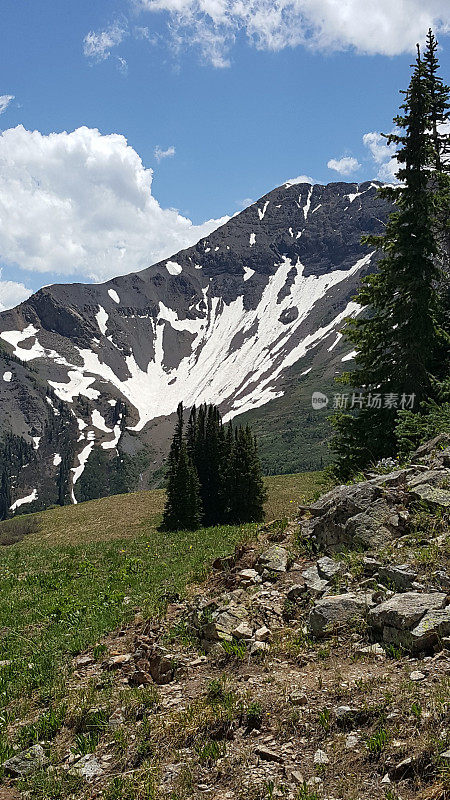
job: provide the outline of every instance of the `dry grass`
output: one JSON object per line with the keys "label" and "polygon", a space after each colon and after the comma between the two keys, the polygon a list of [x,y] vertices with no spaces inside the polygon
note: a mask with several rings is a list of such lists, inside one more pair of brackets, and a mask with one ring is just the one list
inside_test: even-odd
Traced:
{"label": "dry grass", "polygon": [[[112,496],[72,506],[56,507],[35,515],[27,515],[15,519],[36,520],[38,529],[31,537],[27,537],[27,547],[31,544],[39,546],[79,545],[123,539],[132,539],[157,527],[160,523],[165,500],[165,491],[160,489],[143,492]],[[318,472],[278,476],[270,476],[265,479],[268,492],[268,498],[266,504],[266,520],[270,520],[295,515],[298,504],[311,499],[320,491],[325,491],[323,473]],[[0,538],[4,527],[10,523],[0,523]]]}

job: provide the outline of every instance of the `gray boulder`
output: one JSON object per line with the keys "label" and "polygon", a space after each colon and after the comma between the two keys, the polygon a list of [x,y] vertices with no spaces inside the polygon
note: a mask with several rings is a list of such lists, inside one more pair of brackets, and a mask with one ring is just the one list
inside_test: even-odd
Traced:
{"label": "gray boulder", "polygon": [[394,596],[370,611],[368,617],[369,624],[381,635],[384,643],[400,646],[413,652],[425,651],[442,645],[442,641],[450,632],[450,607],[445,608],[446,595],[442,593],[426,594],[415,592],[408,592]]}
{"label": "gray boulder", "polygon": [[450,508],[450,491],[435,487],[428,484],[424,484],[415,488],[413,493],[415,497],[432,505],[445,509]]}
{"label": "gray boulder", "polygon": [[288,553],[285,548],[275,544],[270,547],[261,554],[258,560],[258,565],[261,570],[265,569],[269,571],[282,573],[286,572],[289,559]]}
{"label": "gray boulder", "polygon": [[342,564],[326,556],[319,559],[317,563],[317,567],[318,571],[320,577],[325,580],[330,581],[337,575],[342,572]]}
{"label": "gray boulder", "polygon": [[15,755],[3,763],[3,768],[6,774],[15,777],[23,777],[39,770],[48,765],[49,761],[45,754],[44,750],[40,744],[36,744],[30,748]]}
{"label": "gray boulder", "polygon": [[411,586],[417,578],[417,573],[413,571],[410,565],[404,564],[405,565],[387,566],[381,566],[378,571],[380,582],[384,584],[393,586],[398,590],[405,590],[412,587]]}
{"label": "gray boulder", "polygon": [[207,641],[211,642],[223,640],[232,642],[233,636],[239,636],[239,628],[242,623],[248,624],[248,612],[245,607],[231,605],[228,607],[220,609],[212,613],[211,620],[204,625],[202,631],[202,638]]}
{"label": "gray boulder", "polygon": [[346,594],[331,596],[318,600],[310,612],[308,619],[309,628],[314,635],[318,637],[322,637],[332,632],[335,628],[347,625],[353,621],[358,622],[365,618],[367,610],[371,607],[372,603],[371,594],[367,595],[361,595],[353,593],[346,593]]}
{"label": "gray boulder", "polygon": [[317,566],[315,565],[310,567],[303,572],[303,576],[306,588],[309,593],[315,595],[322,595],[327,588],[329,584],[327,580],[323,579],[320,575]]}
{"label": "gray boulder", "polygon": [[368,620],[374,629],[382,630],[386,625],[400,630],[409,630],[416,626],[428,611],[442,609],[445,605],[446,597],[445,593],[434,593],[428,594],[416,592],[408,592],[401,594],[397,594],[369,611]]}
{"label": "gray boulder", "polygon": [[305,536],[312,538],[319,547],[330,552],[346,547],[357,546],[372,548],[385,544],[388,540],[403,533],[407,521],[408,515],[399,503],[398,489],[406,487],[406,480],[412,473],[411,469],[396,471],[388,475],[382,475],[350,486],[344,485],[336,487],[321,498],[315,503],[308,507],[310,518],[303,523],[303,532]]}

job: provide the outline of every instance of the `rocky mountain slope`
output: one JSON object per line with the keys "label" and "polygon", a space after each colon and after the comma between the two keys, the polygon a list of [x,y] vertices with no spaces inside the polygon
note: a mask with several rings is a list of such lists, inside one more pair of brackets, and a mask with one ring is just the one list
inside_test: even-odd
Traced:
{"label": "rocky mountain slope", "polygon": [[336,487],[289,521],[273,521],[261,528],[256,539],[237,548],[235,554],[216,561],[206,581],[191,588],[187,599],[171,594],[164,615],[147,621],[137,607],[134,621],[74,658],[61,705],[33,707],[19,728],[11,719],[5,726],[11,741],[34,743],[3,761],[4,789],[7,799],[42,797],[42,787],[60,798],[145,798],[233,800],[401,800],[446,800],[449,791],[450,733],[448,727],[450,656],[450,547],[448,514],[450,507],[450,438],[444,435],[417,450],[409,467],[372,475],[356,485]]}
{"label": "rocky mountain slope", "polygon": [[[29,457],[16,459],[10,471],[12,478],[11,505],[39,507],[55,501],[58,496],[85,499],[98,483],[97,493],[143,487],[164,460],[172,416],[181,398],[187,406],[202,402],[218,403],[226,419],[249,413],[261,420],[286,396],[304,399],[296,421],[287,429],[309,427],[313,431],[309,449],[321,438],[319,422],[309,420],[311,380],[323,391],[351,354],[341,347],[339,329],[345,317],[359,312],[352,299],[361,276],[375,267],[375,256],[360,244],[362,235],[381,231],[389,209],[376,195],[377,183],[316,185],[289,183],[269,193],[195,246],[145,270],[98,285],[56,285],[43,288],[23,304],[0,315],[0,430],[24,439],[35,448]],[[275,446],[283,459],[290,447],[285,430]]]}

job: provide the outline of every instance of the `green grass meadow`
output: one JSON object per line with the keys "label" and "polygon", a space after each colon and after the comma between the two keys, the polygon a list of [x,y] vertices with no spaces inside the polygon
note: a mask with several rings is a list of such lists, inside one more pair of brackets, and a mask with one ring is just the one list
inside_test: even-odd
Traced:
{"label": "green grass meadow", "polygon": [[[73,656],[100,642],[103,636],[130,620],[138,610],[148,617],[158,613],[164,606],[165,598],[174,592],[183,595],[188,584],[205,576],[212,561],[233,551],[236,544],[253,537],[258,525],[224,526],[187,532],[167,533],[159,530],[165,493],[160,490],[136,495],[123,495],[21,517],[0,524],[0,541],[9,541],[11,528],[26,523],[26,534],[21,541],[0,548],[0,752],[1,761],[9,752],[4,740],[1,746],[1,731],[6,729],[8,718],[17,717],[32,697],[45,704],[63,695],[68,663]],[[268,478],[267,520],[294,515],[299,502],[312,498],[324,486],[321,473],[309,474]]]}

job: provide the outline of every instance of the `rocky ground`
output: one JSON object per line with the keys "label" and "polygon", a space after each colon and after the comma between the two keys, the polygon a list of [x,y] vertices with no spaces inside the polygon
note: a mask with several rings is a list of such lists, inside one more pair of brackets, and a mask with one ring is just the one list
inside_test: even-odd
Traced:
{"label": "rocky ground", "polygon": [[396,469],[389,464],[363,482],[334,489],[314,504],[300,509],[298,519],[267,524],[254,543],[240,547],[233,557],[217,561],[204,584],[192,587],[189,598],[168,597],[165,615],[147,622],[137,610],[135,621],[74,660],[66,696],[42,709],[43,698],[39,698],[20,734],[10,723],[16,742],[29,743],[3,764],[5,777],[0,800],[17,798],[61,798],[152,799],[269,800],[278,796],[290,800],[444,800],[450,796],[450,530],[450,437],[440,437],[417,451],[410,466]]}

